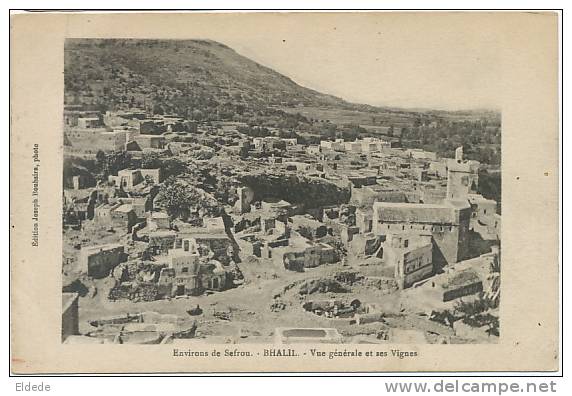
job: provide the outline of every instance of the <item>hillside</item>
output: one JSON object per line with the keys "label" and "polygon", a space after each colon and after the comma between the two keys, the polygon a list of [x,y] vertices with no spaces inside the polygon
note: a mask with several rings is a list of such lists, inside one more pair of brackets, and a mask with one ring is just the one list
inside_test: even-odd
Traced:
{"label": "hillside", "polygon": [[103,110],[139,107],[157,114],[172,114],[199,122],[226,121],[245,122],[251,126],[277,128],[287,133],[330,138],[339,137],[352,140],[371,131],[371,127],[386,130],[396,128],[402,131],[403,145],[423,148],[438,152],[442,156],[452,156],[454,148],[463,144],[468,157],[494,164],[500,163],[500,114],[486,111],[454,112],[385,108],[353,103],[300,86],[289,78],[243,56],[223,44],[208,40],[182,40],[68,39],[65,45],[65,104],[80,104],[89,109]]}
{"label": "hillside", "polygon": [[219,118],[231,118],[235,114],[242,115],[249,112],[255,112],[275,106],[352,106],[343,100],[299,86],[290,79],[239,54],[225,45],[210,40],[99,40],[69,39],[65,47],[65,83],[66,103],[78,103],[111,107],[132,106],[157,106],[156,110],[186,116],[206,110],[218,112]]}

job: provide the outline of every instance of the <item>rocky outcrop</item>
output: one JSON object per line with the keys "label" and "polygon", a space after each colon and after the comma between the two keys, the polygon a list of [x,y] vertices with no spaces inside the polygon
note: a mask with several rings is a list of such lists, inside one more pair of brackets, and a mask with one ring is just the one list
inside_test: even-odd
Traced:
{"label": "rocky outcrop", "polygon": [[277,198],[285,200],[293,204],[302,204],[308,208],[330,205],[340,204],[349,202],[350,196],[350,191],[349,187],[341,187],[334,183],[326,180],[314,177],[310,177],[283,172],[263,172],[254,174],[245,174],[238,177],[240,181],[254,191],[255,200],[273,199]]}

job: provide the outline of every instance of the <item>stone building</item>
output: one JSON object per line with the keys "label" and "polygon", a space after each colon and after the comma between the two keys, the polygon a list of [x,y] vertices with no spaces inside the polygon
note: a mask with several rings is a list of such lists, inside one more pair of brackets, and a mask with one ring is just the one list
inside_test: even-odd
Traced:
{"label": "stone building", "polygon": [[121,230],[125,230],[127,232],[131,232],[133,226],[137,223],[138,217],[134,209],[132,204],[124,203],[118,201],[114,203],[107,203],[100,205],[94,209],[94,221],[99,224],[108,225]]}
{"label": "stone building", "polygon": [[433,186],[424,186],[424,188],[422,189],[420,198],[422,203],[433,204],[441,204],[447,198],[447,193],[446,189]]}
{"label": "stone building", "polygon": [[301,271],[305,268],[313,268],[324,264],[337,262],[338,258],[334,248],[328,244],[322,242],[318,243],[313,242],[297,233],[292,231],[288,238],[281,239],[273,241],[267,241],[261,249],[261,254],[262,258],[272,259],[277,266],[282,266],[288,270]]}
{"label": "stone building", "polygon": [[113,131],[108,131],[101,133],[101,138],[107,140],[109,145],[111,146],[111,150],[117,152],[125,150],[125,145],[127,141],[127,131],[123,130],[115,130]]}
{"label": "stone building", "polygon": [[375,202],[407,202],[407,198],[405,193],[391,188],[384,187],[380,185],[373,185],[369,186],[364,186],[360,188],[351,188],[351,203],[359,207],[370,207]]}
{"label": "stone building", "polygon": [[373,225],[373,210],[370,208],[357,208],[355,213],[356,219],[356,225],[360,230],[361,233],[367,233],[372,231]]}
{"label": "stone building", "polygon": [[145,219],[147,216],[147,212],[150,212],[153,208],[153,202],[152,197],[150,194],[144,197],[138,197],[120,198],[119,201],[124,204],[129,204],[133,209],[138,219]]}
{"label": "stone building", "polygon": [[407,155],[411,158],[436,161],[437,157],[435,152],[426,151],[421,149],[409,149],[405,151]]}
{"label": "stone building", "polygon": [[383,243],[385,236],[376,235],[370,231],[366,233],[361,233],[353,236],[352,240],[348,243],[347,248],[349,252],[353,255],[360,256],[374,256],[379,258],[383,258]]}
{"label": "stone building", "polygon": [[[90,119],[99,118],[100,113],[98,111],[94,111],[84,110],[82,105],[64,105],[64,113],[63,111],[64,119],[64,124],[68,126],[77,126],[80,118],[84,119],[88,118]],[[84,126],[86,122],[82,122]]]}
{"label": "stone building", "polygon": [[119,244],[106,244],[108,245],[103,245],[87,247],[82,247],[80,254],[80,264],[83,271],[87,273],[88,276],[95,278],[102,278],[108,276],[111,270],[126,259],[123,246]]}
{"label": "stone building", "polygon": [[101,121],[99,117],[79,117],[81,118],[77,118],[77,125],[79,128],[83,128],[87,129],[96,128],[100,127],[102,125]]}
{"label": "stone building", "polygon": [[221,291],[230,287],[231,278],[228,272],[219,261],[202,257],[197,245],[192,239],[181,239],[181,248],[176,248],[169,250],[168,258],[169,262],[169,267],[161,270],[158,283],[159,289],[159,294],[164,296],[197,295],[201,294],[206,290]]}
{"label": "stone building", "polygon": [[120,151],[124,149],[126,141],[126,137],[124,131],[116,132],[109,132],[106,128],[94,127],[83,128],[79,127],[64,127],[64,143],[66,147],[66,152],[82,154],[95,154],[100,150],[105,152]]}
{"label": "stone building", "polygon": [[[200,270],[199,256],[198,252],[192,252],[182,249],[173,249],[169,251],[169,258],[170,262],[169,267],[172,271],[171,288],[170,295],[197,295],[202,292],[200,280],[199,276]],[[159,281],[160,285],[166,282],[162,271]]]}
{"label": "stone building", "polygon": [[179,233],[179,238],[176,243],[176,247],[181,246],[180,243],[184,244],[186,240],[190,245],[190,249],[194,251],[198,251],[201,256],[209,255],[211,259],[219,261],[224,265],[228,265],[233,258],[234,254],[232,242],[226,233],[188,233],[183,231]]}
{"label": "stone building", "polygon": [[292,229],[298,232],[306,238],[315,239],[323,237],[327,235],[328,230],[327,226],[323,223],[319,221],[314,219],[308,215],[297,215],[289,217],[288,221]]}
{"label": "stone building", "polygon": [[165,137],[161,136],[141,134],[134,136],[132,140],[137,143],[138,146],[142,149],[164,149],[166,144]]}
{"label": "stone building", "polygon": [[376,202],[373,207],[372,231],[377,235],[398,234],[411,234],[416,233],[420,234],[431,233],[434,245],[433,254],[434,262],[445,264],[453,263],[465,259],[468,252],[469,225],[471,213],[471,208],[468,202],[460,201],[446,201],[443,205]]}
{"label": "stone building", "polygon": [[384,246],[384,256],[386,264],[395,267],[395,279],[398,285],[402,289],[407,288],[416,283],[432,275],[434,271],[432,256],[432,237],[430,233],[423,235],[413,234],[409,235],[405,234],[387,234]]}
{"label": "stone building", "polygon": [[147,180],[149,180],[156,184],[162,181],[161,177],[161,173],[160,169],[123,169],[118,172],[117,176],[109,175],[108,180],[124,190],[127,191],[133,190],[134,188]]}
{"label": "stone building", "polygon": [[333,247],[324,243],[318,243],[316,244],[310,244],[307,246],[288,247],[275,250],[275,257],[281,258],[284,268],[291,270],[298,271],[304,268],[313,268],[324,264],[336,262],[338,258]]}
{"label": "stone building", "polygon": [[496,212],[497,206],[497,201],[487,199],[479,195],[470,195],[469,199],[472,209],[472,215],[470,225],[471,230],[480,235],[482,239],[487,241],[500,240],[501,236],[501,216]]}
{"label": "stone building", "polygon": [[131,204],[122,204],[111,211],[111,221],[114,227],[121,229],[125,229],[129,232],[131,232],[132,228],[137,222],[138,218]]}
{"label": "stone building", "polygon": [[447,199],[452,200],[465,200],[468,198],[468,194],[476,192],[478,185],[478,175],[479,163],[476,161],[468,161],[463,159],[463,147],[458,147],[455,152],[455,160],[448,160],[447,187]]}
{"label": "stone building", "polygon": [[320,141],[320,147],[324,149],[335,151],[345,151],[345,144],[344,139],[335,139],[335,141],[330,141],[324,140]]}
{"label": "stone building", "polygon": [[170,217],[167,213],[163,212],[150,212],[147,218],[147,225],[150,230],[160,230],[158,229],[169,230],[170,228]]}

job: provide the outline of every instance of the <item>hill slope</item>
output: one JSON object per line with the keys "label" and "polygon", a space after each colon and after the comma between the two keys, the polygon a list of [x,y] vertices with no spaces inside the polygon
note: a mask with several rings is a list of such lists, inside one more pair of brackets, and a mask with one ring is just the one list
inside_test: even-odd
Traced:
{"label": "hill slope", "polygon": [[66,103],[92,104],[119,107],[126,105],[146,106],[161,106],[165,112],[187,115],[189,111],[214,111],[220,113],[221,118],[228,118],[228,113],[239,114],[250,111],[255,112],[274,106],[292,107],[297,105],[342,107],[351,105],[338,98],[320,93],[298,85],[290,79],[239,54],[225,45],[210,40],[113,40],[69,39],[65,47],[65,83]]}
{"label": "hill slope", "polygon": [[362,126],[395,127],[403,130],[403,144],[408,147],[420,147],[450,157],[457,146],[463,145],[468,157],[492,164],[500,164],[500,113],[484,111],[454,112],[385,108],[356,104],[300,86],[290,79],[237,53],[225,45],[209,40],[68,39],[65,45],[65,104],[81,104],[88,108],[102,110],[138,107],[147,109],[159,114],[173,114],[200,122],[221,120],[245,122],[252,126],[274,127],[284,131],[329,138],[342,137],[351,140],[367,132]]}

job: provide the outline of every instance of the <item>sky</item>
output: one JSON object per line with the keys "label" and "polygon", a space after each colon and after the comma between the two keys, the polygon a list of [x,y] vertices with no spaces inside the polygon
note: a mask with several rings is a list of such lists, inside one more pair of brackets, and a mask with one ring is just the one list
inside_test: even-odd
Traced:
{"label": "sky", "polygon": [[424,17],[403,14],[395,15],[346,15],[342,17],[334,15],[316,22],[307,16],[290,17],[286,15],[273,18],[270,23],[249,23],[238,29],[230,22],[225,30],[210,37],[226,44],[242,54],[291,78],[301,85],[354,102],[374,105],[451,110],[472,109],[500,109],[501,52],[495,27],[451,15]]}
{"label": "sky", "polygon": [[114,16],[115,22],[111,23],[102,16],[101,23],[95,23],[99,16],[90,15],[68,21],[68,31],[88,32],[90,37],[125,37],[125,26],[129,27],[131,38],[150,38],[209,39],[224,43],[240,54],[282,73],[301,85],[357,103],[408,108],[425,108],[449,110],[486,109],[500,110],[502,93],[502,62],[504,39],[518,33],[518,27],[512,26],[503,13],[388,12],[316,13],[239,13],[218,12],[162,15],[154,17],[152,24],[142,15]]}

